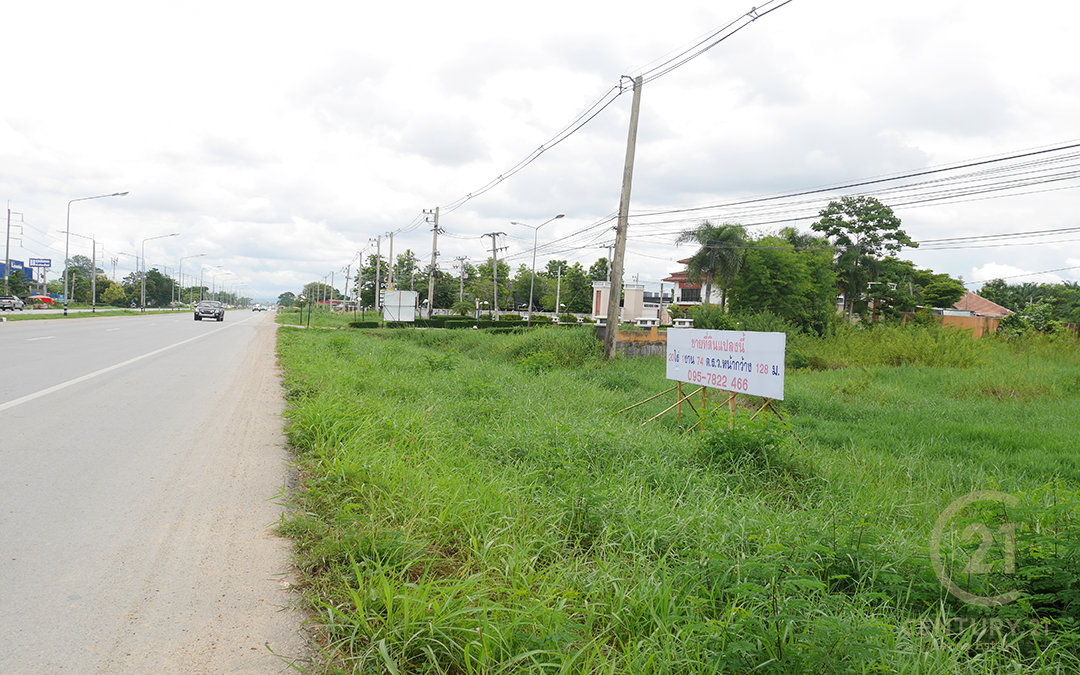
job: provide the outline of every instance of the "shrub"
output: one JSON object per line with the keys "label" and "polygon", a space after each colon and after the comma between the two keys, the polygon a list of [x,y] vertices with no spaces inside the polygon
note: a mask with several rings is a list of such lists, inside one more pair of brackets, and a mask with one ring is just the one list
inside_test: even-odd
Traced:
{"label": "shrub", "polygon": [[725,312],[717,305],[709,305],[693,306],[688,312],[689,316],[694,320],[694,327],[699,329],[718,330],[738,330],[734,317]]}
{"label": "shrub", "polygon": [[376,321],[353,321],[348,323],[348,328],[359,329],[371,329],[380,327],[380,322]]}
{"label": "shrub", "polygon": [[600,358],[602,351],[602,346],[591,331],[563,331],[542,327],[528,332],[524,338],[510,347],[508,355],[511,360],[530,368],[542,370],[557,366],[564,367],[578,367]]}
{"label": "shrub", "polygon": [[443,322],[443,328],[448,329],[460,329],[471,328],[476,325],[476,321],[469,318],[454,318]]}
{"label": "shrub", "polygon": [[704,417],[702,425],[704,431],[699,440],[699,455],[705,462],[734,466],[746,463],[760,468],[777,462],[776,453],[785,441],[783,425],[774,417],[764,413],[754,417],[743,411],[733,418],[724,411],[718,411]]}

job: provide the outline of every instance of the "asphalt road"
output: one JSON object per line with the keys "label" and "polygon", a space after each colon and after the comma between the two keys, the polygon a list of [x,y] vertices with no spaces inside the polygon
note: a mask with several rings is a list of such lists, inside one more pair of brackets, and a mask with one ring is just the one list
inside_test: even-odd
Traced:
{"label": "asphalt road", "polygon": [[290,478],[280,416],[282,408],[274,351],[273,314],[232,310],[223,322],[193,321],[191,313],[0,323],[0,673],[291,673],[285,661],[307,657],[300,612],[290,608],[288,545],[271,532],[283,508],[275,502]]}

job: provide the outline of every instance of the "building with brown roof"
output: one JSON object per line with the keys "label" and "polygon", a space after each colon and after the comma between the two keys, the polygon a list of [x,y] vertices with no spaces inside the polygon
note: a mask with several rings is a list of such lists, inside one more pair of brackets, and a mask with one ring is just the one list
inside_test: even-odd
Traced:
{"label": "building with brown roof", "polygon": [[1012,313],[1012,311],[977,295],[969,291],[960,300],[953,304],[952,309],[967,312],[974,316],[993,318],[1002,318],[1007,315]]}

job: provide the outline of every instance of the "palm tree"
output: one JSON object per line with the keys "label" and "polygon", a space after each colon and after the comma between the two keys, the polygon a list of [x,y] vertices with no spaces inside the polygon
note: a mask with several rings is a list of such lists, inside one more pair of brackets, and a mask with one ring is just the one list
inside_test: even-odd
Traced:
{"label": "palm tree", "polygon": [[746,239],[743,227],[735,223],[714,224],[707,220],[694,229],[682,233],[678,238],[676,244],[696,242],[701,248],[687,261],[687,276],[690,281],[704,284],[703,304],[709,304],[713,282],[717,284],[721,291],[721,309],[725,309],[727,292],[737,276],[742,263]]}

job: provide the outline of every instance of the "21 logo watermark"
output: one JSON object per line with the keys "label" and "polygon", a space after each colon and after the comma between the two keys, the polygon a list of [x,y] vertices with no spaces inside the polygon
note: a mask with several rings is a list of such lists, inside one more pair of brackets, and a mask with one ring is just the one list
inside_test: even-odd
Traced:
{"label": "21 logo watermark", "polygon": [[1015,523],[1006,521],[992,527],[982,522],[971,522],[959,533],[949,528],[950,522],[968,507],[980,502],[995,502],[1002,506],[1003,515],[1007,516],[1008,509],[1016,506],[1019,500],[1015,496],[996,491],[974,491],[955,500],[941,512],[934,526],[930,544],[930,557],[936,575],[941,583],[952,595],[969,604],[987,607],[1006,605],[1016,600],[1020,594],[1018,589],[992,595],[973,593],[958,586],[942,558],[943,538],[947,532],[961,543],[978,538],[979,546],[970,556],[966,564],[958,571],[958,575],[988,575],[995,571],[1005,574],[1014,574],[1016,570],[1016,540]]}

